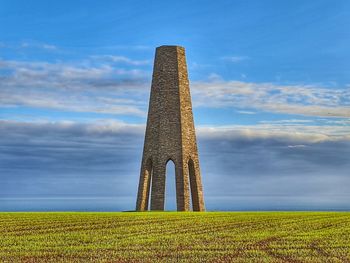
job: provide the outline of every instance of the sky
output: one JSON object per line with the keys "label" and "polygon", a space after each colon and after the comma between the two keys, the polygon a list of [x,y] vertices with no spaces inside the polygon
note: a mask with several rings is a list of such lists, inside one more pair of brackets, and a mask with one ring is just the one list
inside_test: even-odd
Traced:
{"label": "sky", "polygon": [[[346,0],[292,1],[260,0],[244,1],[80,1],[0,0],[0,211],[121,211],[135,208],[155,48],[162,45],[180,45],[185,47],[189,74],[194,117],[196,128],[205,201],[207,210],[350,210],[350,31],[350,2]],[[174,165],[168,163],[166,209],[172,211],[175,207]]]}

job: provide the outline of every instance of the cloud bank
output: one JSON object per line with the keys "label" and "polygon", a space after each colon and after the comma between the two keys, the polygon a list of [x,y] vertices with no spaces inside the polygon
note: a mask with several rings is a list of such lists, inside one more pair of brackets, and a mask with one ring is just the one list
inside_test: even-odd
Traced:
{"label": "cloud bank", "polygon": [[248,108],[252,109],[278,113],[297,114],[309,116],[328,117],[350,117],[350,90],[347,86],[343,89],[329,88],[323,88],[318,86],[306,85],[278,85],[271,83],[251,83],[239,81],[221,81],[217,80],[212,82],[195,82],[192,86],[192,92],[194,99],[195,106],[208,107],[225,107]]}
{"label": "cloud bank", "polygon": [[32,62],[8,61],[0,60],[0,88],[1,92],[0,103],[1,107],[13,107],[24,106],[28,107],[78,112],[109,113],[107,114],[145,116],[145,103],[140,101],[146,90],[148,90],[148,83],[145,79],[145,71],[136,69],[128,69],[103,63],[94,64],[94,61],[88,61],[73,65],[64,63]]}
{"label": "cloud bank", "polygon": [[[0,60],[0,86],[1,92],[0,103],[2,107],[28,106],[28,107],[56,109],[68,111],[102,113],[121,115],[146,116],[147,101],[143,98],[149,96],[151,69],[149,60],[133,60],[125,56],[105,55],[89,56],[86,60],[74,63],[52,62],[30,62],[10,60]],[[272,83],[254,83],[238,81],[226,81],[218,79],[204,81],[195,81],[191,83],[193,101],[194,107],[219,108],[235,108],[241,111],[251,112],[255,110],[277,113],[322,117],[350,118],[350,87],[338,88],[327,88],[317,85],[279,85]]]}
{"label": "cloud bank", "polygon": [[[139,175],[139,171],[145,127],[141,125],[134,125],[108,120],[84,123],[64,122],[42,122],[32,123],[5,121],[0,122],[0,165],[1,181],[0,210],[58,210],[62,209],[83,210],[128,210],[134,208]],[[313,137],[299,127],[299,134],[275,133],[271,128],[258,129],[246,127],[198,127],[198,141],[204,188],[208,210],[225,209],[254,209],[349,209],[350,194],[348,188],[350,181],[348,173],[350,166],[350,140],[345,134],[334,137]]]}

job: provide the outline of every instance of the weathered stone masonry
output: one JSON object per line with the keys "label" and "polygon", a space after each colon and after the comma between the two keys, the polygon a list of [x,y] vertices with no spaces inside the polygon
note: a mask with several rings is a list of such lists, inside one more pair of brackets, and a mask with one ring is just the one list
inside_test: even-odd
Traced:
{"label": "weathered stone masonry", "polygon": [[188,77],[184,48],[177,46],[161,46],[156,49],[149,108],[143,154],[137,200],[136,210],[141,211],[145,211],[149,209],[148,204],[151,195],[150,210],[164,210],[166,170],[166,165],[169,160],[173,160],[175,167],[177,206],[177,211],[190,211],[190,198],[192,195],[192,203],[193,211],[205,211],[198,155],[192,111]]}

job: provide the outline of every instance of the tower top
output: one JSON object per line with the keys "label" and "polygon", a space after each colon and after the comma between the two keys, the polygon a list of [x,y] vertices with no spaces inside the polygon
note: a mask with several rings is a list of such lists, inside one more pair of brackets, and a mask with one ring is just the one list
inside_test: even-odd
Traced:
{"label": "tower top", "polygon": [[176,49],[180,49],[184,50],[186,49],[182,46],[176,45],[163,45],[161,46],[160,46],[156,48],[157,50],[162,49],[172,49],[172,48]]}

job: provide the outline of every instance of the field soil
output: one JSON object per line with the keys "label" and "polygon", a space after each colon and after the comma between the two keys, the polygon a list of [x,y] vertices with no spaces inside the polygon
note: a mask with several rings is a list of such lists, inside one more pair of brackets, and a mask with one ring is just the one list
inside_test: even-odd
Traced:
{"label": "field soil", "polygon": [[344,212],[179,212],[112,212],[108,213],[72,212],[29,212],[13,213],[1,212],[0,217],[0,262],[189,262],[325,262],[350,262],[350,213]]}

